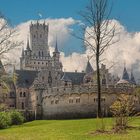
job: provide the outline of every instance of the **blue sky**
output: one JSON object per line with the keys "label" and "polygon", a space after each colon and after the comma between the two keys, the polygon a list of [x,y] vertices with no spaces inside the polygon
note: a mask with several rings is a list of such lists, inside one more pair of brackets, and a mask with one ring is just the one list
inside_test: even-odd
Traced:
{"label": "blue sky", "polygon": [[[88,0],[0,0],[0,10],[11,20],[13,24],[18,24],[22,22],[26,21],[30,19],[37,19],[38,17],[38,12],[42,13],[44,19],[45,18],[49,17],[53,18],[68,17],[72,17],[78,19],[80,19],[80,15],[79,17],[78,12],[84,8]],[[140,19],[139,15],[140,11],[140,0],[113,0],[113,4],[114,2],[112,17],[119,19],[122,24],[127,27],[129,31],[139,31],[140,29]]]}
{"label": "blue sky", "polygon": [[[41,13],[43,16],[43,18],[65,18],[72,17],[75,19],[81,19],[81,18],[78,13],[81,10],[85,7],[88,1],[89,0],[0,0],[0,10],[4,15],[10,19],[13,25],[17,25],[23,22],[27,21],[31,19],[39,19],[38,13]],[[113,1],[113,6],[112,17],[119,20],[121,24],[125,26],[127,30],[131,32],[140,31],[140,0],[111,0],[109,1]],[[83,50],[81,46],[81,42],[73,38],[71,38],[67,45],[66,50],[64,47],[64,51],[65,51],[67,55],[69,51],[71,54],[73,51],[82,52]],[[80,47],[75,47],[78,46]]]}

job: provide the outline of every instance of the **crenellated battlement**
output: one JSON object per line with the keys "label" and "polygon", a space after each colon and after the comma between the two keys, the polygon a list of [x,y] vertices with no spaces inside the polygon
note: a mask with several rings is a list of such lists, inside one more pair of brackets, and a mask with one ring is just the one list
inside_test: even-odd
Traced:
{"label": "crenellated battlement", "polygon": [[[44,92],[43,96],[54,95],[69,94],[75,93],[79,94],[86,93],[97,93],[97,85],[89,85],[83,84],[85,85],[75,86],[77,85],[71,86],[64,86],[49,88],[46,89],[48,90],[44,90]],[[118,86],[110,85],[108,86],[102,86],[101,90],[103,94],[104,93],[109,94],[114,93],[112,94],[123,93],[132,93],[134,89],[134,87],[130,86],[131,87],[125,86],[127,87],[123,86],[124,87]]]}

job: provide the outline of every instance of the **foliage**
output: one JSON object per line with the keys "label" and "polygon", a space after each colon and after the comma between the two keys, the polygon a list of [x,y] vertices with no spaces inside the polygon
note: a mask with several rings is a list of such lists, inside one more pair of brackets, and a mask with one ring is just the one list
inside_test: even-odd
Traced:
{"label": "foliage", "polygon": [[19,125],[23,124],[24,120],[24,119],[23,115],[19,112],[15,110],[14,110],[10,112],[11,121],[12,125]]}
{"label": "foliage", "polygon": [[11,118],[8,112],[0,112],[0,129],[3,129],[9,127],[11,124]]}
{"label": "foliage", "polygon": [[6,111],[8,108],[6,104],[2,103],[0,105],[0,113],[2,111]]}
{"label": "foliage", "polygon": [[128,127],[129,119],[130,121],[130,116],[133,116],[135,113],[134,101],[133,96],[129,95],[121,94],[123,95],[120,95],[116,101],[112,104],[110,108],[112,113],[113,113],[113,115],[115,118],[115,131],[119,131],[124,130]]}

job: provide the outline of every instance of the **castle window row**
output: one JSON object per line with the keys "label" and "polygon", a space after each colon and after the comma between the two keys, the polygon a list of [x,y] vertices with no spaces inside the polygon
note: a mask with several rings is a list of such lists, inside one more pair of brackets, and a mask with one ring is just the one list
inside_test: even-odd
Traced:
{"label": "castle window row", "polygon": [[[76,98],[75,100],[72,98],[70,98],[69,101],[70,104],[75,103],[80,103],[80,98]],[[75,101],[75,102],[74,103],[74,101]]]}
{"label": "castle window row", "polygon": [[[94,102],[98,102],[98,98],[94,98]],[[101,98],[101,102],[105,102],[105,98]]]}
{"label": "castle window row", "polygon": [[26,97],[26,92],[20,92],[20,97]]}
{"label": "castle window row", "polygon": [[[80,103],[80,98],[76,98],[75,100],[72,98],[69,99],[69,104],[78,103]],[[51,105],[55,104],[59,104],[59,100],[57,99],[55,100],[51,100],[50,104],[51,102]]]}
{"label": "castle window row", "polygon": [[58,104],[59,102],[58,98],[57,100],[51,100],[51,104]]}

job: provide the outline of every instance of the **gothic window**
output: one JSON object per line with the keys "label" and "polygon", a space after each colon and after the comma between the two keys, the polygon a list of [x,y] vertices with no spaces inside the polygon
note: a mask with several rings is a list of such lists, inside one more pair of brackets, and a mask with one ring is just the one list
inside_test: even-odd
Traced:
{"label": "gothic window", "polygon": [[20,97],[22,97],[22,92],[20,92]]}
{"label": "gothic window", "polygon": [[80,98],[77,98],[76,101],[76,103],[80,103]]}
{"label": "gothic window", "polygon": [[59,100],[55,100],[55,104],[58,104],[59,102]]}
{"label": "gothic window", "polygon": [[23,110],[25,107],[24,102],[22,102],[21,107]]}
{"label": "gothic window", "polygon": [[26,93],[24,91],[23,96],[24,97],[26,97]]}
{"label": "gothic window", "polygon": [[38,52],[39,58],[41,56],[40,51]]}
{"label": "gothic window", "polygon": [[48,81],[49,85],[50,87],[52,83],[51,71],[49,71]]}
{"label": "gothic window", "polygon": [[42,78],[42,81],[44,81],[44,75]]}
{"label": "gothic window", "polygon": [[54,104],[54,101],[52,99],[51,104]]}
{"label": "gothic window", "polygon": [[65,86],[69,85],[68,84],[66,80],[65,82]]}
{"label": "gothic window", "polygon": [[69,103],[73,103],[73,99],[69,99]]}

